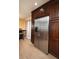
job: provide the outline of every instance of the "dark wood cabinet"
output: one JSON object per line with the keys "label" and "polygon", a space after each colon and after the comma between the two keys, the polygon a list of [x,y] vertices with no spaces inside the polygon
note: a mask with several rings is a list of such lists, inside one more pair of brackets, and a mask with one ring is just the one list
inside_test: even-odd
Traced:
{"label": "dark wood cabinet", "polygon": [[[34,25],[34,21],[37,17],[38,18],[46,16],[49,16],[49,49],[48,47],[49,53],[50,53],[56,57],[59,58],[59,1],[57,0],[50,0],[50,1],[36,9],[37,10],[32,11],[32,25]],[[34,32],[34,27],[32,27],[32,35],[31,33],[32,38],[31,36],[32,40],[31,40],[33,44],[34,42],[34,35],[35,37]],[[42,11],[40,10],[43,9]]]}
{"label": "dark wood cabinet", "polygon": [[[50,10],[49,14],[51,19],[54,18],[55,17],[59,17],[59,3],[57,2],[55,3],[51,3],[50,5],[49,12]],[[55,19],[53,19],[53,20],[54,20]]]}
{"label": "dark wood cabinet", "polygon": [[50,24],[49,29],[49,40],[50,38],[49,43],[49,53],[53,54],[54,56],[59,57],[59,22],[58,18],[56,18],[54,19],[53,17],[54,21],[52,20],[50,20],[50,22],[49,26]]}

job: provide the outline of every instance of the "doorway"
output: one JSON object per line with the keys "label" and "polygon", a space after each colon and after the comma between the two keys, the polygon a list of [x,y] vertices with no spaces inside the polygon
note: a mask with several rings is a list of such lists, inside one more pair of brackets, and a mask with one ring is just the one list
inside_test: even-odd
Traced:
{"label": "doorway", "polygon": [[26,37],[27,39],[31,39],[31,20],[27,22],[26,33]]}

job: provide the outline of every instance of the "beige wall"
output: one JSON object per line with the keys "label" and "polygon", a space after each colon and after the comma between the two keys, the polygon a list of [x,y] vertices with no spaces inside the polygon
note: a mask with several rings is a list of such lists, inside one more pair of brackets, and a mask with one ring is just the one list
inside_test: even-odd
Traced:
{"label": "beige wall", "polygon": [[20,18],[19,21],[19,28],[23,28],[21,29],[26,30],[26,20],[22,18]]}

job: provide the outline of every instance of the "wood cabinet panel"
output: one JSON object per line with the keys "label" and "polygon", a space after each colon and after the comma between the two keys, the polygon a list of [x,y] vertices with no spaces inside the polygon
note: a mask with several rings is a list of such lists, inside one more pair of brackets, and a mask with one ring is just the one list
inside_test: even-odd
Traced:
{"label": "wood cabinet panel", "polygon": [[[59,17],[59,2],[52,3],[52,1],[49,7],[49,11],[51,11],[49,13],[50,19],[55,17]],[[54,20],[54,19],[53,18],[53,20]]]}
{"label": "wood cabinet panel", "polygon": [[50,38],[49,43],[49,52],[55,56],[58,57],[59,55],[59,20],[54,20],[56,21],[50,21],[49,34],[49,40]]}

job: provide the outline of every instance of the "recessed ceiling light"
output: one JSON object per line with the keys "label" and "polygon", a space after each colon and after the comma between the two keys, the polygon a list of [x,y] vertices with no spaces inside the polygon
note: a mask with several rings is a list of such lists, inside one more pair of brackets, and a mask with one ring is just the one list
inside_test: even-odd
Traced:
{"label": "recessed ceiling light", "polygon": [[36,1],[35,6],[37,6],[37,2]]}

